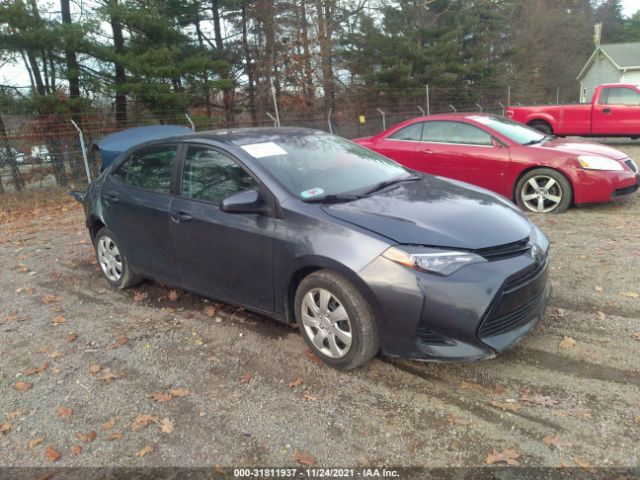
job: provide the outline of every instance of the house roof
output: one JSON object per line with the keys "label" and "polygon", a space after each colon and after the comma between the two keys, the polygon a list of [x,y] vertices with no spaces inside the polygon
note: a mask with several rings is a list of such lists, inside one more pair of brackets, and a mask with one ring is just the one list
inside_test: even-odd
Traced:
{"label": "house roof", "polygon": [[628,43],[604,44],[596,48],[579,74],[577,78],[582,78],[597,56],[599,52],[602,52],[614,65],[618,70],[640,70],[640,42],[630,42]]}

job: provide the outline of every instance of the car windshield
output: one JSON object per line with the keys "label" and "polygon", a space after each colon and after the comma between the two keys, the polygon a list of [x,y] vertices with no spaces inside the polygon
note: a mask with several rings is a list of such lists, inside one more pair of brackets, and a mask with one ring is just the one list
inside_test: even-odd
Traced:
{"label": "car windshield", "polygon": [[471,119],[492,129],[517,143],[524,145],[529,145],[542,142],[547,136],[538,131],[514,121],[498,116],[476,116]]}
{"label": "car windshield", "polygon": [[293,135],[269,135],[252,139],[252,143],[247,143],[245,138],[239,146],[254,158],[290,192],[302,200],[309,201],[338,196],[356,196],[364,194],[380,185],[405,178],[412,178],[408,171],[395,162],[379,154],[336,136],[314,132]]}

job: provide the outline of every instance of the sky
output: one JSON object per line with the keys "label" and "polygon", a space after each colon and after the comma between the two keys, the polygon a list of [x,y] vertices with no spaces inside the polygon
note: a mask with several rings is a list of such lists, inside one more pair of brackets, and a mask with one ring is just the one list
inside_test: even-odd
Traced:
{"label": "sky", "polygon": [[[28,85],[29,79],[22,65],[5,65],[1,68],[0,75],[0,84],[8,84],[15,85],[18,78],[23,85]],[[623,7],[623,14],[626,16],[630,16],[640,10],[640,0],[622,0],[621,3]]]}

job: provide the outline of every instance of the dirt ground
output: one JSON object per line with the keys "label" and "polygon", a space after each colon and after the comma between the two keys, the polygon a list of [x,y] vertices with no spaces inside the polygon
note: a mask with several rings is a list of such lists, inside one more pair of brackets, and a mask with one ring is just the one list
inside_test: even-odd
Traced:
{"label": "dirt ground", "polygon": [[[547,317],[522,342],[493,360],[463,364],[430,364],[379,358],[361,369],[343,374],[315,362],[296,330],[234,308],[150,282],[128,291],[114,291],[99,275],[79,204],[52,196],[29,211],[5,199],[0,214],[0,466],[264,466],[316,464],[326,466],[478,466],[503,457],[524,466],[631,467],[640,465],[640,197],[614,204],[576,208],[563,215],[531,216],[552,239],[551,272],[554,293]],[[619,146],[640,160],[640,147]]]}

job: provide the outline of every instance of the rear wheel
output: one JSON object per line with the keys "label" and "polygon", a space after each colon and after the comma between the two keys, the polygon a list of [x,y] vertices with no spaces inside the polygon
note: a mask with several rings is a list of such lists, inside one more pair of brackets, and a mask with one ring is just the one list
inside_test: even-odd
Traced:
{"label": "rear wheel", "polygon": [[544,168],[540,168],[529,171],[518,181],[515,191],[516,203],[524,210],[539,213],[561,213],[567,210],[572,202],[572,189],[570,183],[563,174],[552,169]]}
{"label": "rear wheel", "polygon": [[552,135],[553,133],[552,126],[551,128],[550,124],[544,121],[533,121],[528,124],[530,127],[535,129],[546,135]]}
{"label": "rear wheel", "polygon": [[124,289],[139,283],[140,279],[133,271],[116,240],[114,235],[107,227],[103,227],[96,235],[94,241],[94,246],[98,263],[103,274],[109,283],[114,287],[120,289]]}
{"label": "rear wheel", "polygon": [[327,364],[337,369],[346,370],[357,368],[369,362],[380,349],[376,322],[369,304],[356,288],[342,276],[327,270],[320,270],[304,278],[298,287],[295,297],[295,313],[300,331],[311,350]]}

